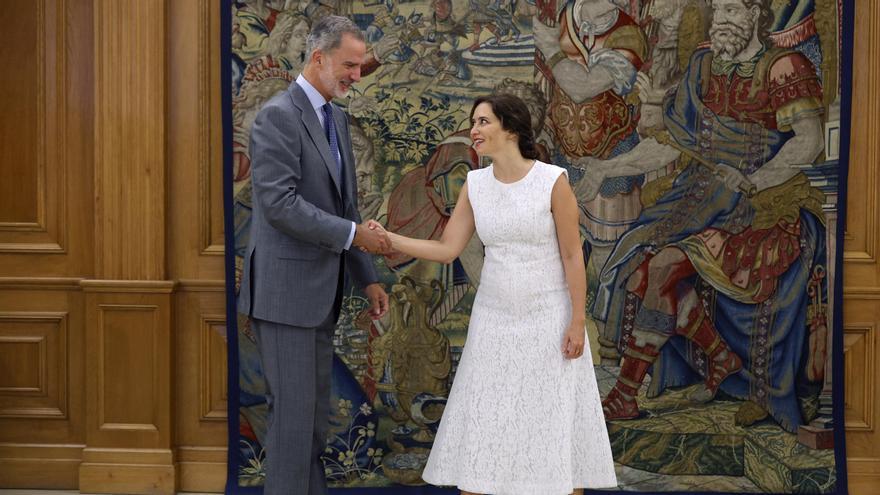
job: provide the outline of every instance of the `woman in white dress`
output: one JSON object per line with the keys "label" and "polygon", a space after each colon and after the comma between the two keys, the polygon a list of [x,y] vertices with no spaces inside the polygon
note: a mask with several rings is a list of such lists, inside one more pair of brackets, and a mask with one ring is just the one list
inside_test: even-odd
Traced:
{"label": "woman in white dress", "polygon": [[[441,240],[420,240],[389,233],[393,248],[414,257],[450,264],[463,250],[476,230],[485,246],[485,261],[472,311],[465,348],[423,477],[430,484],[457,486],[464,494],[527,495],[564,495],[583,489],[617,487],[613,461],[585,331],[585,270],[578,228],[578,207],[563,168],[538,161],[527,106],[516,96],[500,94],[477,99],[471,113],[471,135],[477,155],[492,157],[492,166],[470,172]],[[371,228],[383,227],[371,221]]]}

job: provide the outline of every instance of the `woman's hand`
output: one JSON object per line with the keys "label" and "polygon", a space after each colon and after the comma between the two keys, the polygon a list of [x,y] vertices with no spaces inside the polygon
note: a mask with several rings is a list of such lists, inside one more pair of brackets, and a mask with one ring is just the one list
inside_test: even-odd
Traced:
{"label": "woman's hand", "polygon": [[576,359],[582,356],[585,348],[585,325],[582,323],[571,322],[569,325],[564,335],[562,349],[563,354],[566,359]]}

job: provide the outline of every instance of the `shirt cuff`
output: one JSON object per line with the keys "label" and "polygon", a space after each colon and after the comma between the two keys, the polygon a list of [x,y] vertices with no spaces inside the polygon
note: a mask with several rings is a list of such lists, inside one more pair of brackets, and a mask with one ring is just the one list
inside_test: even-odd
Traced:
{"label": "shirt cuff", "polygon": [[356,231],[356,223],[352,221],[351,225],[351,229],[346,243],[344,247],[345,250],[350,250]]}

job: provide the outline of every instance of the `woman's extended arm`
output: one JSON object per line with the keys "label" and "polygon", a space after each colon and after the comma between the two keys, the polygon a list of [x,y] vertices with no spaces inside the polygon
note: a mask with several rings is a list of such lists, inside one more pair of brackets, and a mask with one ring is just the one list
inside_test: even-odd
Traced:
{"label": "woman's extended arm", "polygon": [[[390,232],[388,234],[392,244],[392,249],[417,258],[445,263],[452,263],[462,252],[473,235],[475,230],[475,225],[472,207],[468,198],[466,181],[462,188],[450,219],[446,226],[439,240],[431,240],[415,239]],[[380,224],[372,220],[367,224],[372,228],[382,228]]]}

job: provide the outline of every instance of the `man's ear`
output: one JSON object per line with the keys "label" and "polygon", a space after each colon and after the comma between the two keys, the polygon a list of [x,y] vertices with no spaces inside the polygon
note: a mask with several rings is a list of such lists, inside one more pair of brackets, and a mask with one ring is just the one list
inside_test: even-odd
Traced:
{"label": "man's ear", "polygon": [[755,24],[756,26],[760,18],[761,11],[760,7],[756,4],[751,6],[750,11],[754,25]]}

